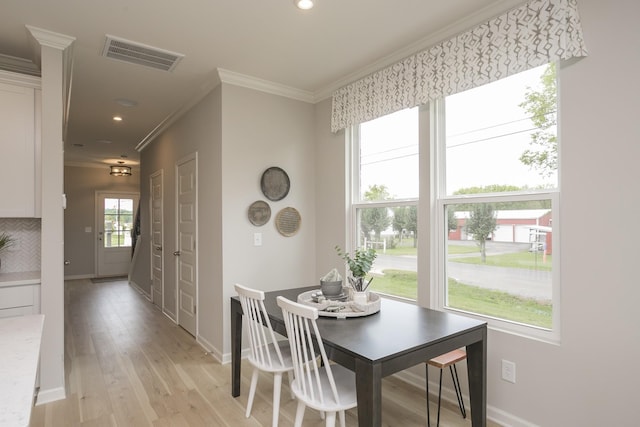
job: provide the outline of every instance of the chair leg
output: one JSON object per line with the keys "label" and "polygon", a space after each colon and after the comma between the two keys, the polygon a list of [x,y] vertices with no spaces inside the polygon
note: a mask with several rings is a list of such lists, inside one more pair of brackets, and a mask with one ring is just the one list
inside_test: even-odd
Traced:
{"label": "chair leg", "polygon": [[293,376],[293,371],[289,371],[288,373],[288,377],[290,393],[291,399],[295,399],[295,395],[292,388]]}
{"label": "chair leg", "polygon": [[305,413],[306,406],[302,401],[298,401],[295,420],[294,423],[294,427],[301,427],[304,416],[304,411]]}
{"label": "chair leg", "polygon": [[464,419],[466,419],[466,413],[462,396],[456,365],[449,366],[455,391],[456,391],[456,395],[461,413]]}
{"label": "chair leg", "polygon": [[248,397],[246,412],[245,414],[246,418],[250,418],[250,415],[255,394],[258,380],[259,372],[257,368],[254,368],[252,375],[250,389]]}
{"label": "chair leg", "polygon": [[335,427],[336,417],[336,412],[334,411],[332,412],[327,412],[326,417],[325,426],[328,427]]}
{"label": "chair leg", "polygon": [[282,380],[282,373],[275,373],[274,376],[273,401],[272,427],[277,427],[278,425],[279,410],[281,390]]}
{"label": "chair leg", "polygon": [[341,427],[346,427],[345,411],[343,410],[339,412],[339,416],[340,424]]}
{"label": "chair leg", "polygon": [[437,427],[439,427],[440,413],[441,405],[441,401],[442,381],[442,369],[440,369],[439,385],[438,404],[437,424]]}
{"label": "chair leg", "polygon": [[429,364],[425,363],[425,369],[426,389],[426,396],[427,416],[427,426],[430,427],[430,418],[429,397],[429,388],[428,369],[428,365]]}

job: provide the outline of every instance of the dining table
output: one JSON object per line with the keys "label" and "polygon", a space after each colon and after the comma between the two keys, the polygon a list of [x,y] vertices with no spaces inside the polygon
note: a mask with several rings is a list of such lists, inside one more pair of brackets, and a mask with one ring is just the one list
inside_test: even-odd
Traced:
{"label": "dining table", "polygon": [[[455,349],[466,347],[472,427],[486,427],[487,367],[487,326],[486,322],[461,315],[422,307],[414,303],[388,298],[381,298],[380,310],[373,315],[343,318],[320,316],[316,323],[329,359],[355,372],[356,384],[358,425],[362,427],[377,427],[382,425],[382,379]],[[242,308],[237,295],[231,298],[231,329],[232,397],[240,396],[242,341]],[[282,311],[275,299],[280,296],[296,302],[298,295],[319,288],[312,286],[266,292],[264,304],[274,330],[286,337],[286,330]]]}

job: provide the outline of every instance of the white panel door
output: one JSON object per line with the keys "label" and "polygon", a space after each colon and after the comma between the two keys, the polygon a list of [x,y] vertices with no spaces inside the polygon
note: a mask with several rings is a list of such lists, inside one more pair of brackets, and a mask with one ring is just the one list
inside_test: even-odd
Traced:
{"label": "white panel door", "polygon": [[131,232],[133,228],[134,214],[137,208],[139,195],[135,193],[117,193],[97,192],[96,199],[96,210],[97,216],[96,220],[97,240],[97,269],[96,273],[97,277],[123,276],[128,274],[132,253],[132,239]]}
{"label": "white panel door", "polygon": [[196,156],[177,163],[177,181],[176,185],[177,191],[177,240],[178,248],[174,253],[177,263],[178,303],[178,324],[194,336],[196,335],[197,287],[197,244],[196,240],[197,230],[197,200],[196,196],[197,186],[197,163]]}
{"label": "white panel door", "polygon": [[150,193],[151,197],[150,204],[151,246],[151,277],[152,281],[151,296],[153,304],[161,308],[163,307],[163,209],[163,172],[159,171],[151,175],[150,180]]}

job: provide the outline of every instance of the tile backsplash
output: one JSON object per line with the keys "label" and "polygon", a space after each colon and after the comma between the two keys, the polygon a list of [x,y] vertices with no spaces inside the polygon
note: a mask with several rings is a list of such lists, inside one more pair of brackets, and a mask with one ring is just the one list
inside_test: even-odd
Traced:
{"label": "tile backsplash", "polygon": [[5,232],[12,236],[16,241],[14,245],[0,253],[0,272],[4,273],[34,271],[39,271],[41,267],[41,220],[38,218],[0,218],[0,233]]}

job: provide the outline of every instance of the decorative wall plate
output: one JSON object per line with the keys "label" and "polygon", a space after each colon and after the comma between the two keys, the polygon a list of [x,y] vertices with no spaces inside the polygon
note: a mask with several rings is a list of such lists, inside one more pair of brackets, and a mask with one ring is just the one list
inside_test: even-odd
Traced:
{"label": "decorative wall plate", "polygon": [[264,195],[271,201],[278,201],[283,199],[288,194],[290,187],[290,180],[286,172],[282,169],[278,167],[270,167],[263,172],[261,179],[261,188]]}
{"label": "decorative wall plate", "polygon": [[257,200],[251,204],[248,210],[248,218],[251,223],[256,226],[261,226],[265,224],[269,221],[271,215],[271,211],[270,207],[268,203],[261,200]]}
{"label": "decorative wall plate", "polygon": [[276,228],[281,235],[288,237],[295,235],[298,231],[300,227],[301,221],[301,217],[299,213],[295,208],[291,207],[287,207],[278,212],[275,220]]}

